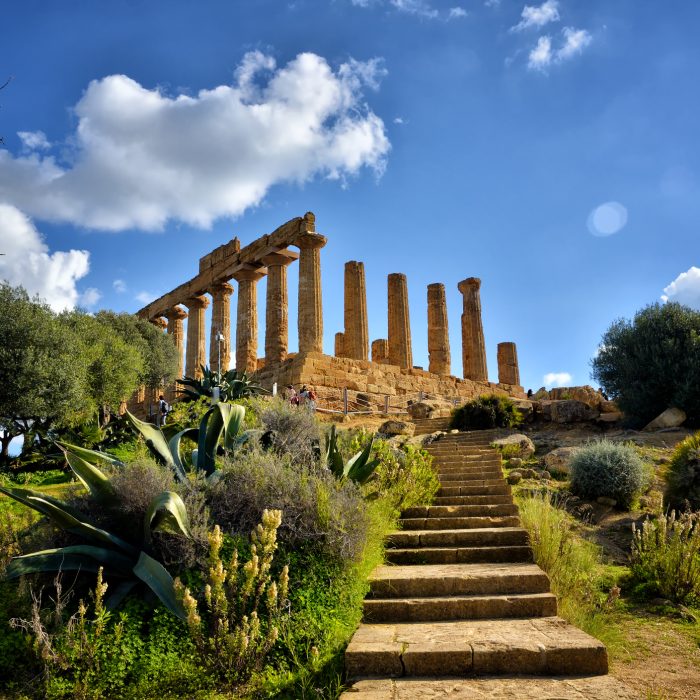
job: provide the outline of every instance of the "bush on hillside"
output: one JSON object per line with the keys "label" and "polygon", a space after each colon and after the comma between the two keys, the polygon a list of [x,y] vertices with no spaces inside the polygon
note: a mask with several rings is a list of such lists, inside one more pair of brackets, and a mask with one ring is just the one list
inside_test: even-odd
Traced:
{"label": "bush on hillside", "polygon": [[633,320],[619,319],[612,324],[602,337],[597,355],[592,361],[592,375],[632,422],[643,426],[669,407],[677,407],[685,411],[690,425],[700,424],[700,312],[676,303],[657,304],[644,308],[636,314]]}
{"label": "bush on hillside", "polygon": [[689,508],[693,510],[700,510],[700,431],[684,440],[676,447],[671,459],[666,476],[667,480],[666,500],[672,508]]}
{"label": "bush on hillside", "polygon": [[295,463],[301,466],[309,468],[319,466],[320,454],[320,432],[318,420],[314,414],[303,407],[292,406],[288,402],[281,400],[271,401],[268,408],[261,413],[261,421],[263,429],[270,432],[270,446],[278,455],[287,456]]}
{"label": "bush on hillside", "polygon": [[507,397],[494,395],[485,395],[468,402],[453,412],[450,428],[461,430],[475,430],[497,428],[510,428],[516,426],[522,421],[522,417],[512,400]]}
{"label": "bush on hillside", "polygon": [[575,453],[570,462],[572,492],[584,498],[593,500],[601,496],[615,499],[620,507],[628,508],[640,493],[645,481],[644,465],[634,448],[628,445],[619,444],[604,439],[589,442]]}

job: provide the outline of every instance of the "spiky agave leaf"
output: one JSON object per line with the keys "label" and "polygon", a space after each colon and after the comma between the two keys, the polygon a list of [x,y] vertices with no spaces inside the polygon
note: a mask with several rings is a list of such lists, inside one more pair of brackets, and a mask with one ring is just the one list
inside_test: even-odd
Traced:
{"label": "spiky agave leaf", "polygon": [[114,498],[114,490],[107,476],[94,465],[89,462],[70,446],[57,443],[64,452],[67,461],[71,469],[86,489],[88,489],[93,497],[97,500],[103,502],[111,502]]}
{"label": "spiky agave leaf", "polygon": [[153,532],[157,531],[178,534],[190,538],[189,522],[185,504],[177,493],[170,491],[160,493],[152,499],[144,519],[144,542],[150,543]]}
{"label": "spiky agave leaf", "polygon": [[146,553],[142,551],[139,556],[137,563],[133,568],[133,573],[150,588],[161,601],[170,611],[181,619],[185,619],[186,615],[184,610],[176,595],[174,585],[173,579],[164,567],[156,560],[151,557]]}
{"label": "spiky agave leaf", "polygon": [[145,440],[147,446],[158,461],[175,470],[176,468],[172,453],[170,449],[167,441],[161,430],[151,424],[140,420],[128,411],[126,411],[126,415],[132,424]]}
{"label": "spiky agave leaf", "polygon": [[187,475],[186,473],[188,465],[186,464],[181,451],[181,442],[184,437],[190,438],[196,442],[199,434],[198,430],[194,428],[189,428],[175,434],[169,441],[168,444],[174,463],[174,469],[176,477],[183,483],[187,483]]}
{"label": "spiky agave leaf", "polygon": [[371,460],[370,458],[373,441],[373,437],[362,451],[353,456],[347,463],[343,471],[343,476],[359,484],[363,484],[367,482],[380,463],[377,459]]}

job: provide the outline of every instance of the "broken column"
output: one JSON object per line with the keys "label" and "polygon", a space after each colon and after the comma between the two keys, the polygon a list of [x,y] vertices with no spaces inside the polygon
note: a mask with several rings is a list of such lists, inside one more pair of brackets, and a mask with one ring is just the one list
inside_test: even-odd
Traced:
{"label": "broken column", "polygon": [[334,353],[335,357],[344,357],[344,332],[336,332],[334,339]]}
{"label": "broken column", "polygon": [[387,361],[388,355],[387,339],[377,339],[372,341],[371,350],[371,358],[373,362],[383,363]]}
{"label": "broken column", "polygon": [[445,290],[444,284],[440,283],[429,284],[427,289],[428,313],[428,334],[429,372],[444,375],[451,375],[451,361],[448,330],[448,323]]}
{"label": "broken column", "polygon": [[367,360],[369,356],[369,344],[364,263],[355,261],[350,261],[345,264],[344,293],[344,338],[343,345],[345,357],[361,360]]}
{"label": "broken column", "polygon": [[238,296],[236,334],[236,371],[250,373],[257,371],[257,352],[258,348],[257,329],[258,324],[257,313],[257,282],[265,275],[258,269],[244,269],[236,272],[232,277],[239,283]]}
{"label": "broken column", "polygon": [[205,311],[209,304],[209,300],[203,296],[195,296],[187,299],[184,303],[189,308],[189,315],[187,331],[186,366],[185,373],[187,377],[199,378],[203,376],[201,367],[206,363],[205,346]]}
{"label": "broken column", "polygon": [[407,285],[406,275],[402,273],[393,273],[388,276],[388,363],[404,368],[412,368],[412,355]]}
{"label": "broken column", "polygon": [[294,243],[300,248],[299,267],[298,317],[298,332],[299,352],[322,352],[323,321],[322,314],[322,303],[320,257],[320,250],[327,242],[326,237],[315,233],[307,232],[300,235]]}
{"label": "broken column", "polygon": [[276,252],[265,257],[261,260],[267,266],[268,272],[266,304],[265,358],[267,363],[279,363],[286,359],[288,350],[288,302],[287,279],[287,267],[294,259]]}
{"label": "broken column", "polygon": [[187,313],[179,306],[175,306],[166,312],[167,324],[167,332],[171,337],[178,352],[178,365],[177,378],[182,378],[184,373],[185,346],[184,319],[187,318]]}
{"label": "broken column", "polygon": [[462,327],[462,346],[463,372],[464,378],[482,382],[488,382],[485,346],[481,312],[480,291],[481,279],[471,277],[460,282],[457,287],[463,295],[463,312],[461,317]]}
{"label": "broken column", "polygon": [[231,327],[230,298],[233,292],[233,287],[225,282],[214,284],[210,292],[213,300],[210,339],[210,366],[212,370],[227,371],[230,363],[231,345]]}
{"label": "broken column", "polygon": [[516,386],[520,386],[519,370],[516,344],[512,342],[504,342],[498,344],[497,349],[498,373],[498,383]]}

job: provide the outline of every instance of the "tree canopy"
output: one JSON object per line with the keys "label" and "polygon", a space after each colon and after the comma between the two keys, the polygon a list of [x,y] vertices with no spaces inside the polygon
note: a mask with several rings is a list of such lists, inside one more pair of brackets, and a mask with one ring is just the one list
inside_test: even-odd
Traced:
{"label": "tree canopy", "polygon": [[664,410],[672,406],[684,409],[691,425],[700,425],[700,313],[678,303],[656,303],[638,311],[633,320],[617,319],[603,335],[598,355],[592,360],[592,376],[631,419],[639,425],[646,424]]}

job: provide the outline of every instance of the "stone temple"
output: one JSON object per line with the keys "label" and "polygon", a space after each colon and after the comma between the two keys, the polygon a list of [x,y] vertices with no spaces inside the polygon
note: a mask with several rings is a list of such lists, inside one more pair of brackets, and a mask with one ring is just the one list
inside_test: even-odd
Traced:
{"label": "stone temple", "polygon": [[[328,239],[315,230],[315,214],[308,212],[242,248],[236,237],[200,259],[198,274],[141,309],[138,314],[170,334],[180,353],[179,376],[201,376],[200,366],[208,364],[212,369],[228,370],[231,353],[231,299],[237,282],[235,345],[235,369],[255,374],[258,382],[267,388],[306,384],[315,387],[322,407],[345,395],[345,404],[378,411],[416,399],[416,395],[461,401],[489,392],[523,398],[515,343],[505,342],[498,345],[498,384],[488,382],[479,279],[471,276],[456,285],[463,296],[462,329],[462,379],[450,374],[451,360],[445,290],[442,282],[427,286],[428,371],[413,366],[411,334],[406,274],[388,274],[388,338],[369,340],[364,263],[355,261],[346,262],[344,274],[344,328],[335,335],[334,356],[322,354],[323,320],[321,281],[321,251]],[[287,265],[299,262],[298,305],[298,350],[290,353],[288,345],[288,302]],[[264,358],[258,357],[258,314],[257,283],[263,276],[268,276],[265,310]],[[130,402],[131,409],[143,411],[158,398],[141,391]],[[211,306],[209,354],[206,358],[207,309]],[[167,390],[171,399],[176,395],[172,387]]]}

